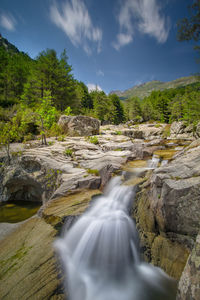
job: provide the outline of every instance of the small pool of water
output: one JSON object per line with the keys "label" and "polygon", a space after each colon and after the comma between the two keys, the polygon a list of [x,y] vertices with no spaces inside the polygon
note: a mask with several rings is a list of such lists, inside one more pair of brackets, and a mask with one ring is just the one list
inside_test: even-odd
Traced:
{"label": "small pool of water", "polygon": [[17,201],[13,202],[6,202],[0,203],[0,223],[4,222],[11,223],[17,223],[25,220],[36,214],[40,207],[41,207],[41,203],[37,202],[20,201]]}

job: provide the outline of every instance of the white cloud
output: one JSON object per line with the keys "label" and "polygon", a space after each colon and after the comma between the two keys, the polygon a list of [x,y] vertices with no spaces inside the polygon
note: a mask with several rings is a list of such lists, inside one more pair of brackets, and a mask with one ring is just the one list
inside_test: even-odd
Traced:
{"label": "white cloud", "polygon": [[104,76],[104,72],[102,70],[98,70],[96,74],[99,76]]}
{"label": "white cloud", "polygon": [[131,41],[132,43],[133,37],[132,39],[132,34],[128,33],[127,34],[121,33],[120,32],[117,36],[117,41],[115,42],[113,42],[113,47],[117,50],[121,49],[119,48],[126,45],[130,43]]}
{"label": "white cloud", "polygon": [[13,16],[9,14],[10,15],[6,14],[4,14],[4,13],[0,15],[0,25],[5,28],[5,29],[10,31],[14,31],[15,29],[16,22]]}
{"label": "white cloud", "polygon": [[137,30],[143,34],[146,34],[150,36],[155,38],[159,43],[165,43],[168,37],[169,32],[170,28],[170,22],[168,18],[161,14],[161,8],[158,4],[158,0],[124,0],[121,6],[119,14],[117,18],[120,28],[120,32],[117,36],[117,40],[113,43],[113,47],[117,50],[126,45],[132,42],[135,30]]}
{"label": "white cloud", "polygon": [[95,90],[99,91],[102,91],[102,88],[98,85],[92,83],[88,83],[87,85],[89,93],[90,92]]}
{"label": "white cloud", "polygon": [[67,0],[60,8],[56,2],[50,7],[50,15],[51,19],[57,26],[63,30],[70,40],[74,46],[79,47],[77,46],[82,46],[84,50],[88,55],[92,53],[92,48],[91,44],[94,43],[97,45],[97,53],[101,52],[102,30],[98,27],[94,27],[90,16],[86,6],[82,0]]}

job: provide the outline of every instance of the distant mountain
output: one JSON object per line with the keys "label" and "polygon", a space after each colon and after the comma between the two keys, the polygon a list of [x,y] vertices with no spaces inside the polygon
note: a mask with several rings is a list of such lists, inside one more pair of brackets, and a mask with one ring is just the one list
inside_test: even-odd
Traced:
{"label": "distant mountain", "polygon": [[0,47],[4,47],[7,51],[15,53],[19,53],[20,52],[14,45],[9,42],[8,41],[7,39],[3,38],[1,34],[0,35]]}
{"label": "distant mountain", "polygon": [[200,80],[199,76],[187,76],[189,77],[184,77],[171,81],[167,82],[163,82],[155,80],[138,85],[124,91],[120,91],[118,90],[110,92],[110,94],[116,94],[123,100],[136,96],[142,99],[145,97],[150,95],[152,91],[157,90],[163,90],[172,88],[176,88],[188,85],[197,82],[199,82]]}

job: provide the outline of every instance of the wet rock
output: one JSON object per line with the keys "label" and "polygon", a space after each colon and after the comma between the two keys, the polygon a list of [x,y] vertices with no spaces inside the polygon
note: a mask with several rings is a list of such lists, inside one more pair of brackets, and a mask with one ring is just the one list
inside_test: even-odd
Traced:
{"label": "wet rock", "polygon": [[59,127],[60,126],[64,133],[68,134],[70,136],[86,136],[95,135],[99,134],[100,122],[100,121],[94,118],[89,117],[85,116],[70,116],[62,115],[59,120],[58,123]]}
{"label": "wet rock", "polygon": [[66,196],[51,200],[43,206],[43,207],[40,212],[40,214],[45,220],[48,223],[55,227],[61,227],[64,223],[68,222],[70,227],[70,224],[74,222],[74,218],[75,216],[79,216],[88,208],[91,198],[95,195],[100,194],[100,190],[89,190],[87,189],[81,190],[77,190]]}

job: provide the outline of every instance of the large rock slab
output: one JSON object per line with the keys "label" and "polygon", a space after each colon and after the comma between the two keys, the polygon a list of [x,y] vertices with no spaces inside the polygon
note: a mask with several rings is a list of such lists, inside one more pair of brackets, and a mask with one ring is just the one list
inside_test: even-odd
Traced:
{"label": "large rock slab", "polygon": [[57,263],[54,255],[53,242],[57,232],[54,228],[38,217],[34,217],[29,220],[20,226],[13,232],[3,240],[0,243],[0,256],[1,266],[0,270],[1,286],[0,288],[1,292],[1,298],[10,300],[21,299],[23,300],[28,299],[64,299],[63,291],[61,287],[61,279],[57,267]]}
{"label": "large rock slab", "polygon": [[86,136],[95,135],[99,134],[100,122],[98,119],[93,118],[85,116],[70,116],[62,115],[59,120],[58,123],[58,124],[61,128],[63,132],[70,136]]}
{"label": "large rock slab", "polygon": [[40,217],[33,217],[19,225],[10,234],[0,241],[0,274],[1,282],[0,287],[2,299],[7,299],[11,300],[20,299],[46,299],[57,300],[66,299],[63,288],[63,276],[62,269],[55,254],[53,244],[57,236],[63,233],[62,226],[65,222],[65,230],[68,230],[73,223],[88,207],[93,196],[100,194],[100,190],[79,190],[65,197],[52,200],[44,204],[39,213]]}
{"label": "large rock slab", "polygon": [[77,190],[74,192],[64,197],[61,197],[50,201],[43,206],[40,212],[40,215],[44,218],[46,222],[54,226],[59,227],[63,225],[67,220],[68,219],[80,216],[88,207],[91,199],[94,196],[100,194],[100,190],[89,190],[85,189],[83,190]]}
{"label": "large rock slab", "polygon": [[185,150],[166,166],[156,169],[143,186],[141,192],[138,196],[136,203],[135,213],[136,221],[141,241],[141,246],[145,259],[162,268],[172,277],[179,279],[185,266],[188,257],[195,243],[195,240],[200,228],[200,148],[197,142],[192,149],[189,147]]}
{"label": "large rock slab", "polygon": [[170,138],[173,139],[179,139],[194,140],[195,138],[195,129],[193,125],[187,125],[186,122],[180,121],[176,121],[172,123],[170,129]]}

